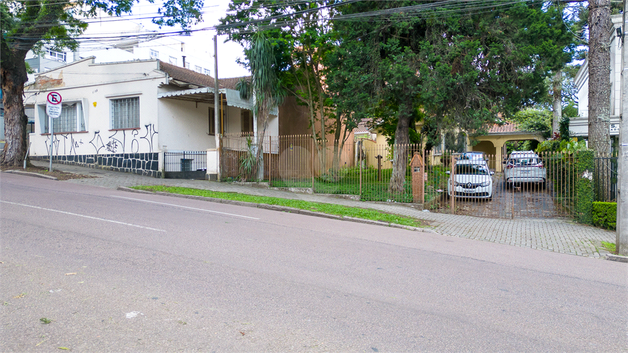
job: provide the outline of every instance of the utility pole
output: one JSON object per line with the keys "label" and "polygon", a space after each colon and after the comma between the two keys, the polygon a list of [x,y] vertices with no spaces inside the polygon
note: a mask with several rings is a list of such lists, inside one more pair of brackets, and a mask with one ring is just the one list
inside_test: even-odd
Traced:
{"label": "utility pole", "polygon": [[621,27],[620,38],[622,54],[621,91],[622,92],[619,140],[618,175],[618,185],[616,235],[616,250],[619,255],[628,256],[628,120],[628,46],[625,40],[625,33],[627,28],[628,20],[626,13],[628,9],[628,1],[624,0],[623,22]]}
{"label": "utility pole", "polygon": [[218,71],[217,40],[217,34],[215,34],[213,40],[214,38],[214,62],[215,74],[214,97],[214,119],[215,123],[214,127],[215,137],[215,141],[217,153],[217,181],[221,181],[221,127],[220,123],[219,90]]}

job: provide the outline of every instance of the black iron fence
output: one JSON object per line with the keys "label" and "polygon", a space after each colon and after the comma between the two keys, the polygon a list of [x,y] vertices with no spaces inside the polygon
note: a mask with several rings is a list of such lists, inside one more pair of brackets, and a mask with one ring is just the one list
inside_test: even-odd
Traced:
{"label": "black iron fence", "polygon": [[166,178],[204,179],[206,179],[207,161],[207,151],[170,151],[164,153],[164,169]]}
{"label": "black iron fence", "polygon": [[594,191],[596,201],[613,202],[617,200],[617,193],[618,159],[617,157],[595,157]]}

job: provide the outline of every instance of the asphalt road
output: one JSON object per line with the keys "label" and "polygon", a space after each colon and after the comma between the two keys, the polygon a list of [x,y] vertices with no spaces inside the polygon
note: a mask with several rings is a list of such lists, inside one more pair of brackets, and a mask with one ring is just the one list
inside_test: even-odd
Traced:
{"label": "asphalt road", "polygon": [[130,193],[2,173],[0,177],[1,275],[0,352],[75,351],[138,351],[157,352],[190,351],[344,351],[375,352],[402,351],[569,351],[619,352],[628,350],[628,266],[623,263],[580,257],[452,237],[188,199]]}

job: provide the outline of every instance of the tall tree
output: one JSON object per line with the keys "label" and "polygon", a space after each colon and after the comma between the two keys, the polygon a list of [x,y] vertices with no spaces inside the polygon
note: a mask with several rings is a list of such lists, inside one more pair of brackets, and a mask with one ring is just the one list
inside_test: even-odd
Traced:
{"label": "tall tree", "polygon": [[609,31],[612,27],[611,18],[611,0],[590,0],[588,17],[589,33],[589,52],[588,56],[589,90],[588,134],[589,138],[589,146],[599,154],[610,154],[611,150],[610,129],[610,96],[611,92],[610,69],[610,35]]}
{"label": "tall tree", "polygon": [[362,57],[363,65],[353,66],[362,77],[364,89],[370,92],[371,104],[365,104],[361,109],[375,118],[396,120],[395,149],[390,189],[396,191],[403,190],[407,157],[403,148],[409,143],[408,132],[410,119],[416,109],[422,109],[432,125],[436,123],[438,128],[458,129],[469,132],[477,131],[496,119],[498,115],[509,116],[522,107],[531,104],[547,94],[544,81],[551,71],[559,69],[570,60],[575,44],[558,10],[541,2],[517,3],[504,8],[496,7],[488,11],[476,12],[467,2],[444,10],[438,2],[387,1],[383,2],[361,2],[348,4],[340,9],[341,15],[355,20],[335,21],[336,30],[343,34],[338,44],[347,48],[345,52]]}
{"label": "tall tree", "polygon": [[[2,36],[0,40],[0,79],[2,83],[3,100],[5,112],[5,145],[0,158],[0,165],[19,165],[26,156],[26,134],[27,118],[25,114],[23,102],[24,84],[27,80],[27,72],[25,62],[26,54],[31,50],[47,45],[59,49],[64,48],[75,49],[78,44],[75,38],[87,28],[86,20],[97,15],[100,11],[117,16],[131,12],[135,0],[84,0],[72,1],[46,0],[3,0],[0,4],[0,14],[2,22]],[[201,19],[202,0],[166,0],[159,9],[160,16],[152,21],[157,24],[170,26],[179,25],[184,29]]]}
{"label": "tall tree", "polygon": [[229,4],[230,14],[221,20],[220,32],[228,35],[230,39],[248,47],[253,40],[253,35],[260,28],[264,30],[266,36],[275,49],[277,74],[286,90],[308,109],[312,136],[319,158],[319,163],[323,168],[327,167],[325,150],[328,136],[332,134],[334,147],[333,169],[337,169],[340,152],[352,126],[357,126],[352,115],[345,110],[336,108],[331,97],[339,95],[326,83],[330,73],[327,61],[335,47],[333,43],[334,39],[330,22],[336,12],[334,7],[342,2],[337,0],[299,1],[269,1],[255,0],[248,2],[234,0]]}

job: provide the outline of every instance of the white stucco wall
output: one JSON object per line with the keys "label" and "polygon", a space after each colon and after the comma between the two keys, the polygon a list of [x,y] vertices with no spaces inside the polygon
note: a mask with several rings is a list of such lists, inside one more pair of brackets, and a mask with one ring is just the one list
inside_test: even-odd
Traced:
{"label": "white stucco wall", "polygon": [[[91,64],[91,60],[85,60],[48,72],[46,76],[54,80],[50,87],[27,87],[25,105],[35,105],[35,133],[30,134],[31,147],[30,156],[49,155],[50,134],[44,134],[46,96],[52,91],[60,93],[64,103],[81,102],[84,114],[85,126],[84,131],[55,133],[53,155],[74,155],[99,154],[157,152],[159,143],[158,108],[157,103],[157,86],[165,80],[164,75],[156,71],[157,63],[152,61],[129,64],[107,65]],[[140,125],[138,129],[125,129],[115,130],[111,129],[110,104],[111,99],[139,97]]]}
{"label": "white stucco wall", "polygon": [[213,106],[203,103],[198,103],[172,99],[159,99],[159,108],[160,146],[161,150],[174,151],[190,150],[197,151],[216,148],[214,135],[209,135],[209,111]]}

